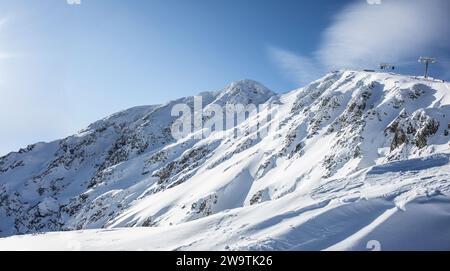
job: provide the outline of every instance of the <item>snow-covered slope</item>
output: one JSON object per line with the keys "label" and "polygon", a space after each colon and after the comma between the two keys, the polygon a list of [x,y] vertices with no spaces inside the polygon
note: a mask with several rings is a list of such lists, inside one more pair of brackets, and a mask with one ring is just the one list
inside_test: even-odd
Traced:
{"label": "snow-covered slope", "polygon": [[221,91],[201,93],[204,105],[233,103],[274,105],[259,115],[271,113],[270,123],[280,123],[279,127],[264,137],[254,137],[263,127],[248,120],[239,125],[246,132],[241,136],[196,138],[193,134],[179,141],[171,138],[170,129],[176,118],[170,116],[172,105],[185,102],[193,109],[194,98],[190,97],[160,105],[129,109],[95,123],[72,137],[49,143],[40,143],[0,158],[0,236],[52,231],[86,230],[72,233],[48,233],[43,235],[0,239],[0,249],[256,249],[309,249],[365,249],[368,241],[377,240],[384,249],[450,249],[450,135],[450,84],[392,74],[349,71],[333,72],[303,88],[277,96],[259,83],[249,80],[235,82]]}

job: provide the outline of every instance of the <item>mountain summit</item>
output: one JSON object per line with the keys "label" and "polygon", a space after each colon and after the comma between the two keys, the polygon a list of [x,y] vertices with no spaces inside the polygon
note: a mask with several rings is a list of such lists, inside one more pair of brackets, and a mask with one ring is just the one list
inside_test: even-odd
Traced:
{"label": "mountain summit", "polygon": [[[56,231],[85,230],[75,236],[70,233],[49,233],[42,236],[13,237],[0,239],[0,247],[67,249],[61,240],[76,240],[82,249],[155,249],[280,250],[366,249],[367,241],[375,240],[385,249],[450,249],[449,217],[450,213],[450,84],[388,73],[376,73],[344,70],[330,73],[305,87],[277,95],[256,81],[244,80],[233,83],[222,91],[202,93],[203,107],[213,104],[277,104],[269,121],[280,125],[264,137],[253,136],[265,127],[259,123],[254,130],[250,118],[239,125],[245,132],[240,136],[173,139],[169,130],[178,117],[171,117],[171,108],[179,102],[194,108],[194,97],[186,97],[166,104],[132,108],[96,122],[76,135],[49,143],[39,143],[0,158],[0,236]],[[263,118],[269,112],[263,111],[257,114]]]}
{"label": "mountain summit", "polygon": [[266,102],[270,98],[276,94],[270,90],[266,87],[260,83],[249,79],[245,79],[238,81],[234,82],[221,91],[218,96],[215,102],[223,104],[224,103],[234,103],[251,104],[249,103],[260,104]]}

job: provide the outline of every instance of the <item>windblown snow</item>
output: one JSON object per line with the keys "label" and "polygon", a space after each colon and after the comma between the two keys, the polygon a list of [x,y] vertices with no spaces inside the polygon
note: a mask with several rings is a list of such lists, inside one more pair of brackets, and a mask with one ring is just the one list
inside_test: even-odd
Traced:
{"label": "windblown snow", "polygon": [[394,250],[450,250],[450,83],[393,74],[352,71],[335,71],[303,88],[283,94],[275,94],[259,83],[249,80],[238,81],[220,91],[201,93],[204,107],[229,103],[278,105],[270,121],[280,123],[279,129],[271,130],[266,137],[251,137],[263,127],[251,127],[249,120],[238,125],[247,132],[242,136],[196,138],[192,135],[180,140],[172,139],[170,128],[177,119],[169,114],[174,104],[185,103],[194,109],[194,97],[187,97],[161,105],[137,107],[113,115],[97,122],[75,135],[49,143],[38,143],[0,158],[0,237],[0,250],[308,250],[364,250],[371,249]]}

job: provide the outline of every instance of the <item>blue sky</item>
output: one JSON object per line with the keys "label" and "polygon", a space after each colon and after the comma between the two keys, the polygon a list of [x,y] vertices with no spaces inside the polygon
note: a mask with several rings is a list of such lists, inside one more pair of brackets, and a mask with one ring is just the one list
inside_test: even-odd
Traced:
{"label": "blue sky", "polygon": [[240,0],[82,0],[80,5],[68,5],[66,0],[0,0],[0,155],[38,141],[48,141],[72,134],[94,121],[117,111],[137,105],[161,103],[182,96],[193,95],[202,91],[220,89],[232,81],[247,78],[259,81],[275,91],[282,92],[296,88],[332,69],[341,68],[371,68],[380,62],[389,61],[399,65],[400,72],[415,74],[421,72],[421,66],[416,63],[417,55],[430,54],[443,61],[432,69],[433,76],[449,79],[449,2],[444,0],[385,0],[379,5],[369,5],[366,0],[343,1],[321,0],[310,1]]}

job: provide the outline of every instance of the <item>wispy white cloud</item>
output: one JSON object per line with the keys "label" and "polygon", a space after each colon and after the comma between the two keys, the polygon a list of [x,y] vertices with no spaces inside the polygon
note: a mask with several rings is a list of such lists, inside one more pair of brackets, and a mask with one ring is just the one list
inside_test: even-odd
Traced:
{"label": "wispy white cloud", "polygon": [[[415,62],[418,56],[431,54],[437,50],[450,50],[450,20],[447,13],[450,9],[450,1],[446,0],[384,0],[378,5],[369,5],[366,0],[362,0],[351,4],[338,13],[333,20],[333,22],[323,33],[322,41],[317,50],[310,58],[299,56],[281,49],[276,49],[284,54],[273,54],[273,49],[269,50],[271,56],[277,58],[277,63],[290,74],[302,81],[309,77],[309,73],[314,74],[320,71],[342,68],[356,68],[373,67],[381,62],[393,62],[399,65],[403,65]],[[297,59],[298,66],[294,66],[296,62],[289,59]],[[302,71],[293,74],[289,71]],[[284,56],[289,54],[290,58]]]}
{"label": "wispy white cloud", "polygon": [[316,77],[320,75],[321,70],[318,66],[313,59],[295,54],[289,51],[280,48],[274,47],[268,47],[269,54],[272,59],[280,68],[283,72],[287,78],[292,80],[296,83],[303,84],[311,81],[318,78]]}
{"label": "wispy white cloud", "polygon": [[[3,59],[8,59],[16,57],[17,56],[11,53],[3,52],[2,53],[2,49],[0,46],[0,60]],[[7,24],[10,20],[10,17],[3,17],[1,18],[0,19],[0,33],[1,35],[1,31],[5,28]]]}
{"label": "wispy white cloud", "polygon": [[450,9],[450,1],[446,0],[385,0],[379,5],[369,5],[361,1],[349,6],[337,15],[333,24],[325,31],[323,42],[317,53],[317,57],[327,68],[350,67],[360,67],[364,65],[375,65],[381,61],[396,62],[408,61],[412,57],[416,57],[420,54],[426,53],[439,47],[445,47],[449,46],[450,31],[448,13]]}
{"label": "wispy white cloud", "polygon": [[2,17],[4,18],[0,18],[0,28],[1,30],[1,26],[2,28],[4,24],[5,25],[8,19],[7,17]]}
{"label": "wispy white cloud", "polygon": [[1,53],[0,51],[0,59],[6,59],[14,57],[13,55],[5,53]]}

